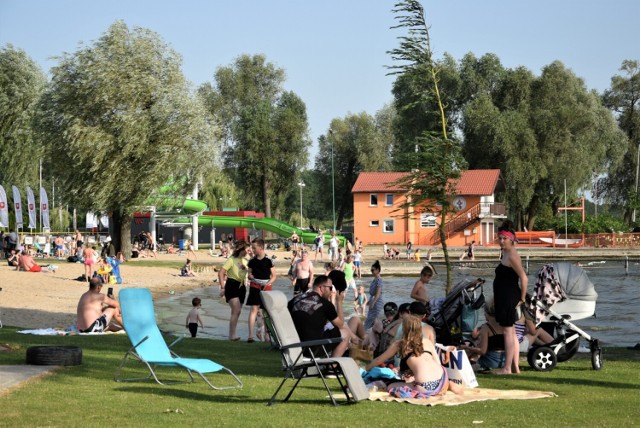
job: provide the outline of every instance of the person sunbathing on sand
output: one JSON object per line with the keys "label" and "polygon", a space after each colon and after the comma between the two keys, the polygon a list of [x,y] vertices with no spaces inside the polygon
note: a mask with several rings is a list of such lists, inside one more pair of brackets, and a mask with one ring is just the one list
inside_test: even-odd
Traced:
{"label": "person sunbathing on sand", "polygon": [[23,270],[26,272],[49,272],[48,268],[44,268],[34,262],[33,258],[29,255],[27,250],[24,250],[21,255],[18,262],[18,270]]}

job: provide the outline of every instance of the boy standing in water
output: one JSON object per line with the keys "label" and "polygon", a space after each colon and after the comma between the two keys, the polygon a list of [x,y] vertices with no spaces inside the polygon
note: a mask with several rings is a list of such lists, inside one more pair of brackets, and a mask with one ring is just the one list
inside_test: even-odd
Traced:
{"label": "boy standing in water", "polygon": [[193,307],[189,313],[186,320],[186,326],[189,330],[191,334],[191,337],[196,337],[198,327],[198,323],[203,330],[204,326],[200,315],[201,299],[195,296],[192,301],[192,305]]}
{"label": "boy standing in water", "polygon": [[427,305],[429,301],[428,296],[427,289],[427,285],[435,274],[436,274],[435,270],[431,265],[427,263],[423,268],[420,274],[420,279],[415,283],[410,295],[411,298],[424,304]]}

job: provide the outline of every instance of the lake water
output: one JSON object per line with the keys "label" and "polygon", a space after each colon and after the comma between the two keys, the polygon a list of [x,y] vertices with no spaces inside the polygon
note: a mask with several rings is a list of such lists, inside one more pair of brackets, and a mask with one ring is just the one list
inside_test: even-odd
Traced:
{"label": "lake water", "polygon": [[[595,263],[584,268],[599,294],[596,309],[596,316],[580,320],[572,322],[607,346],[632,346],[640,341],[640,265],[632,263],[627,274],[622,263],[609,261],[605,263]],[[218,284],[214,286],[193,290],[180,295],[174,295],[156,302],[159,326],[165,331],[180,334],[187,334],[185,323],[186,316],[191,306],[191,299],[196,295],[203,300],[203,315],[205,330],[198,333],[199,337],[227,338],[228,332],[229,306],[218,298]],[[392,301],[398,304],[410,301],[409,294],[418,277],[395,277],[383,275],[384,284],[383,297],[385,301]],[[485,297],[489,300],[492,296],[492,285],[494,274],[494,267],[488,268],[458,268],[454,270],[454,284],[464,277],[477,277],[486,279],[484,289]],[[429,298],[444,297],[444,275],[437,275],[428,286]],[[238,327],[238,334],[243,338],[248,337],[247,322],[248,310],[244,307]],[[287,279],[279,279],[276,283],[274,289],[279,289],[291,296],[292,290]],[[529,274],[529,291],[532,291],[539,265],[531,264]],[[349,297],[344,309],[347,315],[354,311]],[[362,283],[367,291],[371,278],[364,277]]]}

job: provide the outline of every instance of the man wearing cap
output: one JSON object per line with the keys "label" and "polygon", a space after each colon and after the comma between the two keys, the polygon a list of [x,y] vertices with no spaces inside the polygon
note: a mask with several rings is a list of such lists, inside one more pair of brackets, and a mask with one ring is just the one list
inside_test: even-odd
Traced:
{"label": "man wearing cap", "polygon": [[[338,315],[336,308],[329,300],[332,292],[332,283],[330,278],[324,274],[315,277],[312,288],[309,292],[295,296],[288,304],[288,308],[301,341],[306,341],[333,338],[343,338],[341,342],[325,346],[326,351],[331,351],[333,357],[341,357],[348,348],[350,340],[357,344],[360,339],[354,334]],[[321,350],[313,349],[314,354]]]}
{"label": "man wearing cap", "polygon": [[86,333],[100,333],[106,331],[117,331],[123,327],[110,325],[112,319],[122,324],[119,305],[117,301],[101,293],[102,284],[98,278],[91,278],[89,282],[89,290],[82,295],[77,306],[77,318],[76,327],[79,332]]}

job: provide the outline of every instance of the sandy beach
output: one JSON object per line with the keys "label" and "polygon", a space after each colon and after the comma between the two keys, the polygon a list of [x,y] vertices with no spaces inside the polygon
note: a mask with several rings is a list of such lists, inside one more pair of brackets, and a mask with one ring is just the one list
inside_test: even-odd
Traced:
{"label": "sandy beach", "polygon": [[[36,259],[39,265],[54,264],[59,267],[55,272],[43,273],[18,272],[4,263],[0,268],[0,311],[0,318],[5,325],[34,329],[39,328],[67,328],[76,323],[76,305],[81,295],[88,289],[88,284],[74,280],[84,273],[84,264],[70,263],[63,260],[47,259]],[[220,263],[221,259],[214,259],[202,253],[203,262],[208,263],[207,268],[211,272],[204,272],[193,278],[180,278],[178,268],[155,266],[140,266],[137,261],[130,261],[120,266],[124,284],[113,286],[116,296],[119,289],[125,287],[145,287],[151,289],[156,300],[169,295],[173,291],[176,295],[186,290],[211,285],[215,274],[213,270],[214,262]],[[172,255],[158,255],[158,261],[174,261],[183,264],[185,258]],[[102,290],[106,293],[106,287]]]}

